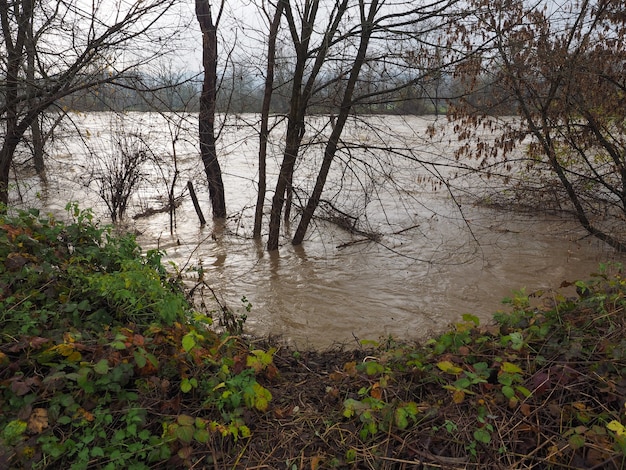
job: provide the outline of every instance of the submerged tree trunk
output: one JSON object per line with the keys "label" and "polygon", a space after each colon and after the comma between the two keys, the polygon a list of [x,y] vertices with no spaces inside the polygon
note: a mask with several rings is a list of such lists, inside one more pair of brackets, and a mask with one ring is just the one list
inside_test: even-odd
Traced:
{"label": "submerged tree trunk", "polygon": [[319,204],[322,192],[325,185],[330,168],[336,154],[338,143],[351,109],[353,96],[358,77],[365,60],[373,28],[373,22],[378,6],[378,0],[372,0],[369,12],[366,18],[364,2],[360,1],[361,16],[363,20],[360,42],[358,51],[352,66],[342,101],[340,111],[330,137],[326,145],[323,159],[314,189],[303,211],[300,221],[291,244],[297,245],[301,244],[307,231],[313,215]]}
{"label": "submerged tree trunk", "polygon": [[[305,131],[305,118],[307,113],[309,100],[312,96],[315,82],[318,77],[327,56],[328,51],[333,39],[339,30],[341,20],[348,7],[348,0],[343,0],[336,8],[324,35],[322,42],[313,54],[309,47],[319,6],[319,0],[312,0],[305,2],[305,7],[301,14],[302,27],[300,32],[298,32],[289,1],[283,0],[286,17],[294,44],[296,53],[296,61],[291,92],[290,106],[285,143],[285,148],[271,208],[267,247],[268,251],[278,250],[281,221],[281,216],[286,200],[286,196],[291,197],[294,168]],[[309,69],[306,62],[313,56],[315,61]],[[305,71],[309,77],[304,81]]]}
{"label": "submerged tree trunk", "polygon": [[199,135],[201,156],[208,182],[210,196],[214,218],[226,218],[226,211],[224,189],[221,170],[216,152],[215,119],[216,96],[217,86],[217,20],[214,24],[211,12],[211,8],[207,0],[196,0],[196,16],[202,32],[202,39],[204,78],[200,100],[199,123]]}
{"label": "submerged tree trunk", "polygon": [[[10,167],[12,163],[15,151],[25,131],[20,128],[18,114],[18,92],[20,81],[19,73],[22,62],[23,52],[25,47],[27,28],[23,27],[19,28],[15,40],[12,38],[7,15],[9,8],[4,1],[2,5],[2,20],[1,25],[6,51],[6,69],[3,86],[5,115],[5,134],[2,146],[0,150],[0,203],[7,204],[8,200]],[[14,7],[19,11],[21,5],[23,9],[20,20],[28,22],[32,14],[32,1],[26,1],[22,5],[18,4]]]}
{"label": "submerged tree trunk", "polygon": [[312,9],[307,12],[309,16],[303,19],[302,32],[298,37],[289,4],[285,5],[287,16],[294,39],[297,58],[296,61],[292,86],[290,105],[285,142],[285,148],[271,207],[267,247],[268,251],[278,250],[279,245],[281,217],[285,202],[286,192],[293,178],[293,174],[300,146],[305,130],[304,120],[307,104],[307,99],[302,89],[308,53],[308,48],[317,9],[318,0],[314,0]]}
{"label": "submerged tree trunk", "polygon": [[270,28],[268,43],[268,52],[265,84],[261,116],[260,144],[259,153],[259,177],[257,198],[253,234],[253,238],[258,239],[261,237],[261,232],[264,204],[267,186],[266,164],[267,162],[267,146],[269,134],[269,116],[271,100],[274,83],[274,75],[276,48],[276,40],[284,5],[283,1],[278,2]]}

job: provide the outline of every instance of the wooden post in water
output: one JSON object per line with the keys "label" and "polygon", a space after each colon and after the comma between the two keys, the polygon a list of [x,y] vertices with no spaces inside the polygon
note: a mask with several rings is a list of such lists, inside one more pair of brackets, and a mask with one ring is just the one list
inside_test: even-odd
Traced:
{"label": "wooden post in water", "polygon": [[193,185],[191,181],[188,181],[187,186],[189,190],[193,203],[196,212],[199,218],[200,223],[203,228],[206,224],[206,222],[198,201]]}

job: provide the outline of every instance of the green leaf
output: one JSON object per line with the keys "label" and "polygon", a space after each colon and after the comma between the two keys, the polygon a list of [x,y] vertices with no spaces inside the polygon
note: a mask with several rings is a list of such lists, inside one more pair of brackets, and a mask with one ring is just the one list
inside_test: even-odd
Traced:
{"label": "green leaf", "polygon": [[114,349],[119,350],[125,350],[126,348],[126,346],[124,342],[120,341],[113,341],[108,345]]}
{"label": "green leaf", "polygon": [[251,432],[247,425],[241,425],[239,428],[240,433],[241,437],[247,438],[251,436]]}
{"label": "green leaf", "polygon": [[182,426],[194,426],[195,424],[195,419],[191,416],[183,414],[177,417],[177,423]]}
{"label": "green leaf", "polygon": [[384,371],[384,367],[380,364],[378,362],[372,361],[367,361],[365,364],[366,373],[368,376],[372,376],[383,373]]}
{"label": "green leaf", "polygon": [[13,420],[8,423],[5,428],[2,432],[2,437],[7,440],[10,441],[14,440],[22,436],[25,432],[27,428],[27,422],[20,420]]}
{"label": "green leaf", "polygon": [[513,398],[515,396],[515,392],[513,388],[509,386],[504,385],[502,388],[502,392],[505,397],[509,399]]}
{"label": "green leaf", "polygon": [[195,332],[191,332],[182,337],[182,345],[183,349],[187,352],[191,351],[196,345]]}
{"label": "green leaf", "polygon": [[134,351],[133,354],[135,362],[139,368],[142,368],[146,366],[147,362],[146,356],[142,354],[138,351]]}
{"label": "green leaf", "polygon": [[94,365],[94,370],[97,374],[101,375],[105,375],[109,372],[110,368],[106,359],[101,359],[99,362]]}
{"label": "green leaf", "polygon": [[194,439],[198,442],[202,444],[204,444],[208,442],[210,438],[210,434],[207,430],[203,429],[196,429],[194,435]]}
{"label": "green leaf", "polygon": [[511,346],[514,350],[518,351],[522,349],[524,345],[524,342],[522,334],[518,332],[514,332],[510,334],[510,339],[512,344]]}
{"label": "green leaf", "polygon": [[454,386],[459,389],[465,389],[470,387],[471,383],[469,379],[464,377],[464,378],[459,379],[454,382]]}
{"label": "green leaf", "polygon": [[403,430],[407,428],[409,423],[408,424],[407,412],[403,408],[399,408],[395,410],[394,417],[395,423],[398,428],[402,430]]}
{"label": "green leaf", "polygon": [[507,386],[511,386],[513,382],[513,378],[509,375],[504,374],[499,376],[498,377],[498,382],[503,385]]}
{"label": "green leaf", "polygon": [[570,436],[569,440],[568,440],[571,447],[575,450],[582,448],[585,446],[585,439],[583,435],[577,434],[573,434],[575,435]]}
{"label": "green leaf", "polygon": [[147,353],[145,357],[146,357],[155,368],[158,368],[159,363],[157,359],[154,355],[155,354]]}
{"label": "green leaf", "polygon": [[58,424],[65,425],[71,423],[71,418],[67,416],[61,416],[57,421]]}
{"label": "green leaf", "polygon": [[474,323],[475,326],[479,326],[480,322],[479,318],[476,316],[472,314],[467,313],[462,315],[462,318],[464,321]]}
{"label": "green leaf", "polygon": [[483,428],[479,428],[474,431],[473,435],[475,440],[482,443],[487,444],[491,442],[491,436],[489,432],[485,429]]}
{"label": "green leaf", "polygon": [[91,457],[96,458],[105,456],[104,450],[100,447],[96,447],[93,447],[90,452],[91,453]]}
{"label": "green leaf", "polygon": [[195,430],[193,426],[180,426],[176,428],[175,434],[177,438],[181,441],[185,443],[189,443],[193,440],[194,436]]}
{"label": "green leaf", "polygon": [[192,390],[192,385],[189,379],[188,378],[184,378],[181,382],[180,388],[183,393],[187,393]]}

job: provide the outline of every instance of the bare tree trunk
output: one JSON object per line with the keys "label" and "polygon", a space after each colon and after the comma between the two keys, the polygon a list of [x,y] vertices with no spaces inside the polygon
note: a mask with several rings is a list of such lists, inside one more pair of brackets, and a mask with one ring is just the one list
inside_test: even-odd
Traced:
{"label": "bare tree trunk", "polygon": [[7,134],[4,144],[0,150],[0,204],[4,205],[8,204],[8,194],[9,184],[10,168],[14,151],[15,151],[16,145],[12,145],[9,141],[9,137]]}
{"label": "bare tree trunk", "polygon": [[187,185],[190,193],[195,210],[200,222],[201,227],[204,227],[206,225],[206,221],[203,214],[195,192],[193,185],[191,181],[188,181]]}
{"label": "bare tree trunk", "polygon": [[[44,144],[41,128],[41,121],[39,116],[36,117],[31,125],[31,133],[33,157],[35,170],[44,181],[45,179]],[[26,47],[27,58],[26,79],[31,96],[36,96],[35,73],[35,67],[36,45],[33,30],[33,14],[28,19]],[[31,102],[31,107],[35,104]]]}
{"label": "bare tree trunk", "polygon": [[[14,42],[11,36],[11,30],[9,26],[8,13],[11,7],[3,0],[0,4],[2,19],[1,23],[6,52],[6,72],[4,88],[4,106],[6,110],[6,132],[0,154],[0,203],[8,204],[8,196],[10,168],[16,148],[23,135],[24,131],[20,131],[18,123],[18,89],[20,81],[19,72],[26,39],[26,28],[19,28]],[[18,4],[14,6],[20,14],[20,20],[24,22],[32,19],[32,1],[26,1],[22,4]],[[22,6],[22,12],[18,9]]]}
{"label": "bare tree trunk", "polygon": [[366,18],[364,1],[359,1],[363,21],[359,49],[351,70],[342,101],[340,111],[328,142],[325,148],[324,156],[320,170],[318,174],[313,192],[309,199],[301,217],[299,224],[291,244],[297,245],[301,244],[303,240],[311,220],[320,200],[332,162],[335,156],[339,140],[352,106],[352,99],[359,74],[365,59],[373,28],[373,23],[378,7],[378,0],[372,0],[369,12]]}
{"label": "bare tree trunk", "polygon": [[[299,35],[297,30],[289,1],[283,0],[285,7],[285,12],[296,51],[296,59],[291,96],[284,153],[271,209],[267,247],[268,251],[278,249],[282,212],[285,202],[285,194],[291,190],[294,169],[298,154],[305,131],[305,118],[307,111],[309,99],[313,92],[314,84],[326,59],[327,53],[333,38],[338,31],[340,22],[348,7],[348,0],[344,0],[336,6],[335,15],[325,33],[321,46],[317,49],[314,63],[309,72],[307,68],[307,61],[310,57],[309,45],[319,5],[319,0],[307,0],[302,11],[302,27]],[[308,79],[303,87],[305,70],[308,74]]]}
{"label": "bare tree trunk", "polygon": [[293,170],[287,183],[286,189],[285,208],[283,220],[285,226],[288,226],[291,214],[291,210],[293,202]]}
{"label": "bare tree trunk", "polygon": [[285,202],[285,195],[287,188],[292,180],[292,177],[302,136],[304,132],[304,122],[299,120],[297,116],[299,114],[300,108],[298,104],[299,100],[299,96],[292,97],[292,106],[295,116],[290,116],[287,129],[286,146],[277,182],[270,215],[269,232],[267,247],[268,251],[278,250],[279,242],[282,210]]}
{"label": "bare tree trunk", "polygon": [[216,152],[215,121],[216,92],[217,86],[217,20],[214,25],[208,0],[196,0],[196,14],[202,33],[204,79],[202,91],[200,98],[199,127],[199,133],[201,156],[208,182],[213,214],[213,218],[226,218],[226,211],[224,189],[221,170]]}
{"label": "bare tree trunk", "polygon": [[34,166],[37,173],[44,181],[45,179],[45,173],[44,150],[43,139],[41,131],[40,122],[40,118],[35,118],[35,119],[31,126],[31,136],[33,148],[33,152]]}
{"label": "bare tree trunk", "polygon": [[259,180],[253,234],[253,238],[260,239],[267,182],[266,168],[267,158],[267,146],[269,134],[269,127],[268,123],[272,94],[274,83],[274,75],[276,48],[276,40],[282,14],[284,7],[283,1],[279,1],[276,8],[269,32],[268,47],[268,52],[265,84],[261,116],[260,144],[259,153]]}
{"label": "bare tree trunk", "polygon": [[307,17],[302,19],[302,29],[299,40],[292,16],[291,8],[288,1],[284,1],[287,15],[295,44],[297,58],[294,73],[285,144],[285,148],[271,207],[267,247],[268,251],[278,250],[281,222],[281,216],[285,201],[286,192],[291,183],[301,141],[305,131],[304,116],[306,111],[307,101],[302,89],[304,81],[304,75],[308,53],[308,47],[319,0],[312,0],[312,7],[307,0]]}

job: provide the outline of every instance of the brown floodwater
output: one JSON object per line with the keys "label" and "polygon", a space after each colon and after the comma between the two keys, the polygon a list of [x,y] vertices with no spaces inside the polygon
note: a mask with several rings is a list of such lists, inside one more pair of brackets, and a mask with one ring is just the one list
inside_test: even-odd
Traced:
{"label": "brown floodwater", "polygon": [[[243,296],[253,305],[246,322],[247,332],[257,335],[279,335],[298,347],[324,348],[338,342],[356,345],[355,340],[376,339],[389,335],[406,339],[422,337],[460,319],[463,313],[471,313],[486,321],[503,306],[501,300],[522,287],[528,292],[557,288],[562,282],[586,278],[603,262],[620,259],[613,251],[591,237],[587,237],[574,221],[557,214],[531,214],[474,205],[467,193],[480,193],[485,183],[471,178],[458,182],[457,169],[437,167],[440,177],[464,190],[457,194],[433,183],[428,162],[451,163],[454,140],[428,141],[425,131],[432,118],[388,118],[350,127],[347,140],[412,148],[411,158],[353,151],[341,157],[351,170],[335,164],[324,197],[346,212],[358,215],[358,228],[380,234],[379,242],[366,241],[322,220],[316,221],[303,245],[294,248],[286,236],[279,251],[269,254],[262,244],[251,239],[257,175],[257,140],[248,126],[257,118],[251,115],[237,116],[223,132],[219,146],[230,217],[222,227],[210,223],[202,229],[186,191],[177,212],[175,233],[170,233],[167,213],[134,220],[130,216],[159,205],[166,191],[165,180],[171,178],[174,132],[180,132],[176,146],[179,170],[177,193],[183,193],[188,179],[195,183],[205,215],[210,222],[210,207],[194,137],[196,116],[169,125],[162,117],[148,114],[129,114],[122,120],[107,114],[76,115],[77,128],[68,129],[52,150],[46,187],[33,177],[26,178],[18,190],[23,205],[39,205],[59,213],[68,200],[78,200],[82,208],[91,206],[98,217],[107,220],[106,207],[99,198],[97,177],[108,157],[117,151],[113,136],[137,134],[162,161],[161,168],[146,168],[146,180],[134,195],[125,226],[139,233],[138,241],[145,248],[161,248],[193,283],[195,267],[202,266],[206,279],[221,302],[237,312],[244,313]],[[320,151],[314,144],[299,164],[295,183],[301,196],[312,184]],[[276,175],[280,141],[271,146],[270,188]],[[310,126],[322,128],[322,119]]]}

